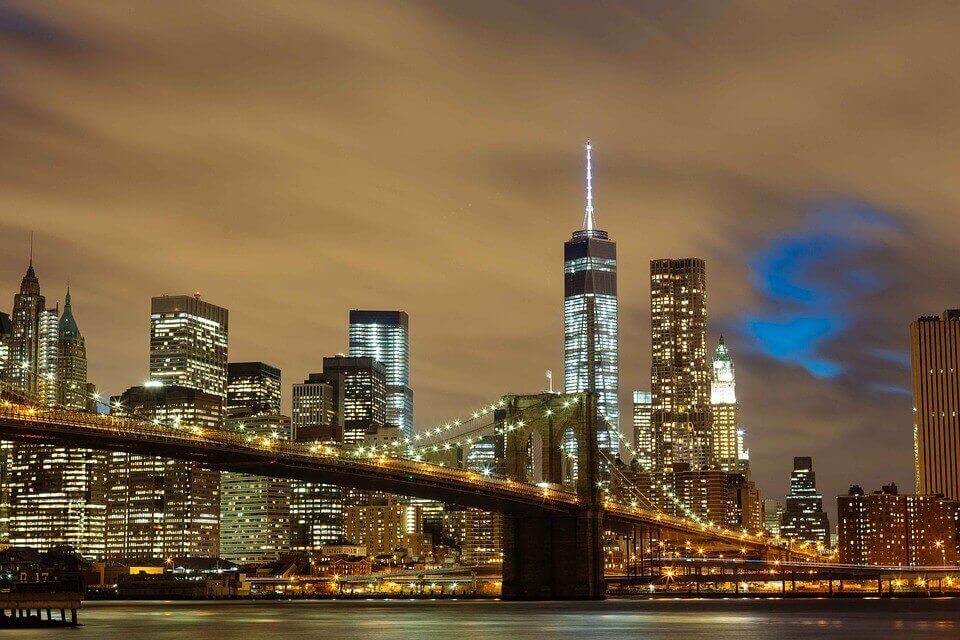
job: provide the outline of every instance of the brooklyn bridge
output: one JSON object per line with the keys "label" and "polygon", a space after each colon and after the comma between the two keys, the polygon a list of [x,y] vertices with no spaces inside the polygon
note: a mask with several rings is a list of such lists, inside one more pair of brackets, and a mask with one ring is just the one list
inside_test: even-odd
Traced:
{"label": "brooklyn bridge", "polygon": [[[630,539],[707,546],[722,558],[724,552],[769,561],[800,562],[820,559],[815,549],[765,537],[764,533],[730,529],[697,516],[694,511],[684,506],[685,518],[658,509],[637,487],[621,485],[622,492],[611,492],[609,478],[618,471],[597,445],[597,430],[607,427],[598,409],[596,393],[507,395],[466,422],[418,434],[415,438],[351,449],[319,443],[290,442],[183,424],[169,425],[132,416],[111,415],[42,406],[8,390],[0,404],[0,439],[158,456],[195,462],[213,469],[375,490],[447,502],[504,514],[502,597],[517,599],[604,598],[603,535],[618,534]],[[504,436],[505,472],[502,477],[463,468],[468,448],[485,432]],[[489,424],[477,424],[481,414],[494,417]]]}

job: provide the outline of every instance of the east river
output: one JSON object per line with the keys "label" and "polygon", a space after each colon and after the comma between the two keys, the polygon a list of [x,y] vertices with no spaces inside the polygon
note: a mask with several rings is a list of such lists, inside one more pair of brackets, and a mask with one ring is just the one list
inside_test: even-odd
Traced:
{"label": "east river", "polygon": [[403,601],[381,601],[87,602],[81,610],[79,630],[59,629],[6,631],[8,637],[139,640],[231,640],[235,639],[316,640],[448,640],[657,639],[686,640],[759,639],[782,640],[831,638],[885,640],[891,638],[960,639],[960,599],[834,600],[641,600],[613,599],[601,602]]}

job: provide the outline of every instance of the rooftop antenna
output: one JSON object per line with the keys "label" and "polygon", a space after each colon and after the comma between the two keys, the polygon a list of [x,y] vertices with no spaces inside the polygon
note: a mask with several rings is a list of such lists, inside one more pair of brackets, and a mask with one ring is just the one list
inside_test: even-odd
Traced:
{"label": "rooftop antenna", "polygon": [[590,138],[586,138],[586,205],[583,225],[583,229],[587,231],[593,231],[595,227],[592,188],[592,174],[591,143]]}

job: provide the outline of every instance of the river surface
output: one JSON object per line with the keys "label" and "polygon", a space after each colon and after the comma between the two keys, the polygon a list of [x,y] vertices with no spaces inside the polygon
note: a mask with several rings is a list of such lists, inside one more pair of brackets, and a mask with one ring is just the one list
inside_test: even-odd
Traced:
{"label": "river surface", "polygon": [[20,630],[3,632],[6,637],[114,640],[310,640],[474,640],[631,639],[712,640],[752,638],[778,640],[811,639],[855,639],[886,640],[891,638],[960,639],[960,599],[928,599],[882,600],[637,600],[615,599],[599,602],[562,602],[528,603],[489,601],[394,601],[204,602],[87,602],[81,611],[79,629]]}

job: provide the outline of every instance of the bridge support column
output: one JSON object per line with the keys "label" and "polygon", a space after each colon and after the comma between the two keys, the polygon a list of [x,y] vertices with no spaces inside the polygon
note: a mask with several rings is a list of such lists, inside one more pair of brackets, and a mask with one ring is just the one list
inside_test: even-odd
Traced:
{"label": "bridge support column", "polygon": [[504,516],[503,565],[502,598],[516,600],[559,599],[604,599],[606,591],[603,576],[603,554],[601,534],[601,513],[599,509],[586,509],[571,515],[543,516]]}

